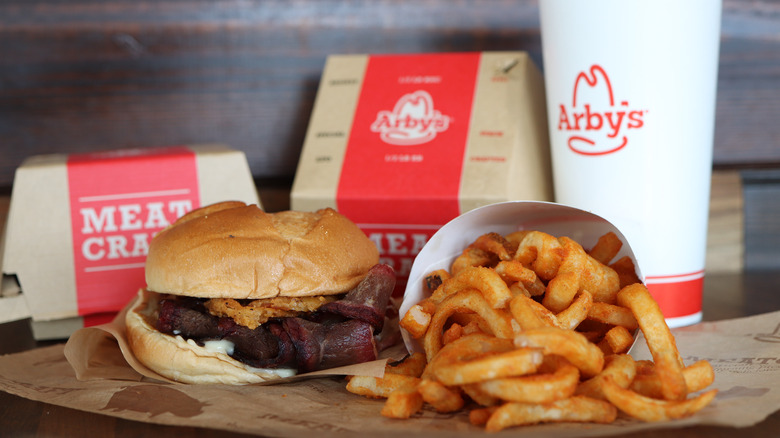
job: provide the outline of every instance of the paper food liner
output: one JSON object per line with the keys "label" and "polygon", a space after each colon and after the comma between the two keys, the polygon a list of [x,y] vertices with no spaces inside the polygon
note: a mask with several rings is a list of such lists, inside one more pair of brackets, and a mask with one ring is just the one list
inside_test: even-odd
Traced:
{"label": "paper food liner", "polygon": [[[429,240],[416,257],[412,267],[400,310],[401,317],[414,305],[426,297],[423,288],[423,279],[429,273],[437,269],[449,270],[450,266],[456,257],[460,255],[466,247],[483,234],[494,232],[504,235],[521,230],[530,230],[541,231],[558,237],[567,236],[586,248],[595,244],[599,237],[613,231],[623,244],[615,260],[625,256],[630,257],[634,263],[639,278],[644,281],[637,259],[627,240],[620,230],[607,220],[595,214],[565,205],[538,201],[511,201],[493,204],[472,210],[457,217],[438,230]],[[419,343],[412,339],[406,331],[402,330],[404,341],[409,351],[422,351]]]}

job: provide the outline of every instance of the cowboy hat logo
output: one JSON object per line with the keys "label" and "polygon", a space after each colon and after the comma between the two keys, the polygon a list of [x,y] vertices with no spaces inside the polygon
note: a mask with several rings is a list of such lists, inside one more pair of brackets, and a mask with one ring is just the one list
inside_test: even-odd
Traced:
{"label": "cowboy hat logo", "polygon": [[592,156],[604,155],[614,153],[626,147],[630,141],[626,131],[641,128],[644,124],[645,111],[630,109],[628,100],[622,100],[616,104],[613,89],[609,76],[601,66],[593,64],[587,72],[580,72],[575,79],[572,96],[571,106],[567,108],[563,103],[559,107],[558,130],[570,133],[567,142],[569,149],[578,154]]}
{"label": "cowboy hat logo", "polygon": [[370,128],[372,132],[378,132],[383,141],[390,144],[402,146],[419,145],[433,140],[438,133],[448,129],[451,118],[434,109],[433,99],[429,93],[423,90],[419,90],[402,96],[395,105],[392,111],[383,110],[378,113],[376,119]]}

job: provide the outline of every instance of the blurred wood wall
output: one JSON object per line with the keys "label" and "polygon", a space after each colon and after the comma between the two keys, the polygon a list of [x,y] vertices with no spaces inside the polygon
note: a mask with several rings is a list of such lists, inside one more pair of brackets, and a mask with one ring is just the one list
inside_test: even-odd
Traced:
{"label": "blurred wood wall", "polygon": [[[59,152],[81,152],[119,148],[220,142],[245,151],[255,178],[291,178],[294,173],[325,58],[332,53],[387,53],[494,50],[527,50],[542,69],[537,0],[412,0],[348,1],[326,0],[172,0],[150,1],[112,0],[0,0],[0,188],[11,186],[15,167],[28,155]],[[780,162],[780,2],[767,0],[748,1],[724,0],[714,166],[719,167],[750,166]]]}
{"label": "blurred wood wall", "polygon": [[[543,70],[537,0],[183,0],[0,0],[0,192],[9,193],[15,168],[29,155],[219,142],[244,151],[267,204],[282,208],[289,206],[289,191],[324,63],[328,54],[526,50]],[[780,168],[780,0],[723,0],[723,10],[714,157],[713,197],[709,235],[708,270],[742,270],[744,252],[760,255],[755,266],[780,265],[780,178],[762,178],[759,173]]]}

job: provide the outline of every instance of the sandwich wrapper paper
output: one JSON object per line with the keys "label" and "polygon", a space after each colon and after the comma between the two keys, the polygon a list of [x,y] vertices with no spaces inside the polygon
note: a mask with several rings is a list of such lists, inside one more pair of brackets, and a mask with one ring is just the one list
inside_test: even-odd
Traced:
{"label": "sandwich wrapper paper", "polygon": [[[346,392],[343,374],[381,375],[385,361],[326,371],[315,378],[297,378],[269,385],[187,385],[167,382],[135,361],[125,342],[123,318],[121,313],[112,323],[79,330],[66,343],[0,357],[0,389],[25,398],[80,410],[151,423],[209,428],[280,437],[300,436],[315,433],[320,437],[373,436],[453,437],[484,433],[482,428],[469,425],[467,411],[440,415],[428,407],[409,420],[386,419],[379,414],[384,401],[370,399]],[[498,434],[543,437],[606,436],[646,430],[703,425],[734,427],[746,427],[759,423],[780,408],[780,311],[750,317],[705,323],[672,330],[686,365],[702,359],[708,359],[715,369],[716,379],[713,385],[719,392],[713,403],[692,417],[670,422],[644,423],[620,415],[615,423],[607,425],[564,423],[509,428]],[[611,224],[592,214],[561,205],[536,202],[508,202],[479,208],[457,218],[437,232],[415,260],[402,311],[419,298],[419,278],[428,270],[447,265],[470,241],[488,230],[503,233],[521,229],[534,229],[571,237],[587,247],[606,231],[616,231]],[[650,359],[650,354],[641,336],[630,353],[637,359]],[[400,344],[396,355],[403,355],[406,349]],[[631,257],[631,250],[625,244],[623,250]],[[411,349],[416,347],[406,338]]]}

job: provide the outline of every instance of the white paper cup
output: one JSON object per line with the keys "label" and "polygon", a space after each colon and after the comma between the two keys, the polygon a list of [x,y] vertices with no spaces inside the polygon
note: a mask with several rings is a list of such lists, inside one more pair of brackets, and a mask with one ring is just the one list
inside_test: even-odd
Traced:
{"label": "white paper cup", "polygon": [[541,0],[540,5],[543,57],[556,201],[588,210],[608,219],[624,232],[637,254],[649,289],[658,302],[670,327],[700,322],[711,173],[721,8],[721,0],[593,0],[589,1]]}
{"label": "white paper cup", "polygon": [[[558,237],[566,236],[571,238],[587,249],[593,246],[599,237],[611,231],[623,242],[620,252],[615,256],[614,261],[628,255],[634,262],[639,279],[644,278],[632,248],[621,231],[604,218],[583,210],[559,204],[535,201],[513,201],[493,204],[475,209],[461,215],[446,224],[433,235],[415,258],[399,311],[401,317],[414,305],[426,297],[423,287],[423,280],[426,275],[437,269],[449,269],[455,258],[461,254],[466,247],[483,234],[494,232],[504,235],[520,230],[532,230],[541,231]],[[404,341],[409,351],[422,351],[418,344],[406,331],[402,330]]]}

